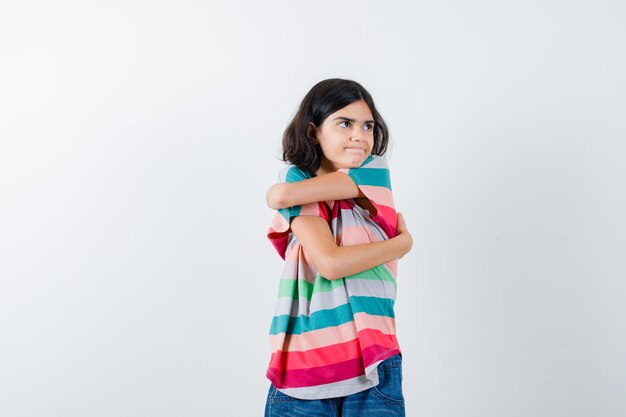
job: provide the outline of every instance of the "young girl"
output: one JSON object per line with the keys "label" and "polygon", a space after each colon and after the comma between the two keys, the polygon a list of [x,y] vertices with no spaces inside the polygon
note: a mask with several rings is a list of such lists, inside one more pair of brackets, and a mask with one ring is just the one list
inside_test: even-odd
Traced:
{"label": "young girl", "polygon": [[278,182],[267,193],[268,206],[278,209],[267,235],[286,263],[279,287],[278,299],[270,330],[271,357],[266,376],[271,380],[266,406],[266,416],[404,416],[400,349],[395,335],[394,306],[396,291],[395,283],[397,260],[411,249],[412,239],[400,214],[395,212],[388,168],[382,156],[388,144],[387,128],[370,95],[360,84],[350,80],[330,79],[316,84],[305,97],[283,137],[283,159],[290,164],[280,171]]}

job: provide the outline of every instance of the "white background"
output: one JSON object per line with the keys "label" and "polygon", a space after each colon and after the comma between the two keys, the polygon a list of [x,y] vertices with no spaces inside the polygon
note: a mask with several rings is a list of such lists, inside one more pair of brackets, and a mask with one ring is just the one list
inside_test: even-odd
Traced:
{"label": "white background", "polygon": [[263,200],[280,167],[280,139],[301,98],[318,81],[332,76],[357,80],[369,90],[390,128],[393,142],[388,156],[398,211],[403,212],[414,238],[413,251],[400,261],[397,309],[398,336],[404,353],[404,385],[408,416],[447,417],[605,417],[626,415],[626,220],[626,57],[626,7],[621,1],[482,1],[383,2],[363,1],[248,1],[1,2],[0,11],[0,417],[261,416],[269,383],[264,376],[270,353],[267,338],[282,262],[265,236],[272,214]]}

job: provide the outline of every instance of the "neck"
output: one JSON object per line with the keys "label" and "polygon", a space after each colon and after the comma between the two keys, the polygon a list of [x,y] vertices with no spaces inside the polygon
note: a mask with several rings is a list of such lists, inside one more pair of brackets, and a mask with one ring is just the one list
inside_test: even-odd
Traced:
{"label": "neck", "polygon": [[329,173],[334,172],[340,168],[335,168],[332,163],[325,158],[322,159],[320,166],[316,172],[315,171],[316,176],[318,176]]}

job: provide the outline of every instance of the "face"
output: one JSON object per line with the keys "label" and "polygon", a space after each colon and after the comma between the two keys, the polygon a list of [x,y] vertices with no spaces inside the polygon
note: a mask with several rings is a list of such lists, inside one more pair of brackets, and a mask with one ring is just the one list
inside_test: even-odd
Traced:
{"label": "face", "polygon": [[359,167],[370,154],[373,146],[374,119],[366,101],[360,100],[350,104],[327,117],[319,127],[311,125],[314,130],[315,137],[320,146],[323,153],[321,165],[316,175],[333,172],[340,168],[350,168]]}

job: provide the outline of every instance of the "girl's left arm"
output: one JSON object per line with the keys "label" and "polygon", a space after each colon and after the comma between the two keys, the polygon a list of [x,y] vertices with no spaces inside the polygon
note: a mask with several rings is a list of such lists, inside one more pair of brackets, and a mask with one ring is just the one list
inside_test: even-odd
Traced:
{"label": "girl's left arm", "polygon": [[339,200],[353,198],[364,197],[364,195],[351,177],[342,172],[334,172],[297,182],[283,183],[279,183],[272,185],[266,194],[267,203],[270,208],[277,209],[284,208],[321,201]]}

